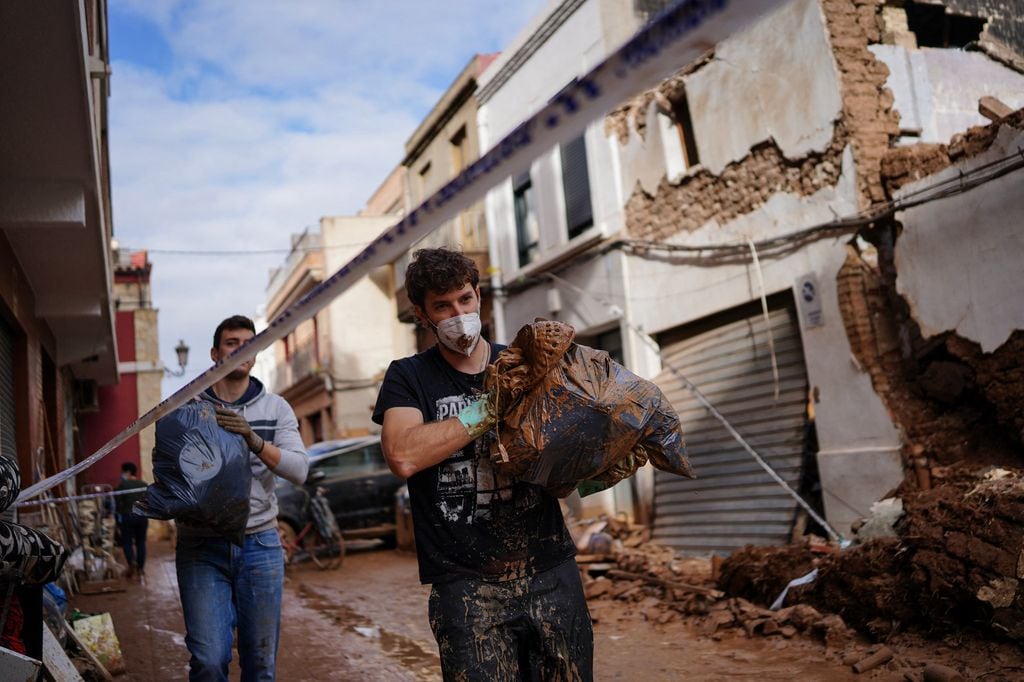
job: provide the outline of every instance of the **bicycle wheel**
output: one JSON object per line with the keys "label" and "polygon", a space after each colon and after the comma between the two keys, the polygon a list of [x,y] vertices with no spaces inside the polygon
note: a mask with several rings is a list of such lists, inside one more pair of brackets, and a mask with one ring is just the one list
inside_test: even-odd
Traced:
{"label": "bicycle wheel", "polygon": [[314,564],[322,570],[335,569],[339,567],[343,561],[345,553],[345,545],[344,540],[339,531],[335,530],[326,538],[313,528],[308,535],[304,544],[305,550]]}
{"label": "bicycle wheel", "polygon": [[284,563],[286,567],[295,561],[295,556],[299,548],[296,538],[297,534],[294,528],[288,522],[280,522],[278,526],[278,531],[283,551]]}

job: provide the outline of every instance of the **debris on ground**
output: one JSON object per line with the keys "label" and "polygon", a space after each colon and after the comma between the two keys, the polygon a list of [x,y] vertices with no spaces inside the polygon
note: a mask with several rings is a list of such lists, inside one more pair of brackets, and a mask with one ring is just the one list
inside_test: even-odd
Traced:
{"label": "debris on ground", "polygon": [[[679,557],[671,548],[649,543],[650,529],[615,518],[587,524],[582,550],[593,548],[596,536],[608,535],[610,553],[581,553],[578,559],[593,617],[599,622],[605,614],[637,614],[656,625],[684,619],[701,635],[716,639],[733,636],[777,638],[781,642],[800,635],[821,642],[827,653],[860,674],[878,669],[903,675],[909,680],[969,678],[966,665],[949,667],[962,655],[958,646],[945,647],[943,641],[970,642],[973,650],[1000,661],[992,670],[1024,669],[1019,647],[1024,641],[1024,597],[1020,588],[1024,570],[1024,471],[996,467],[974,472],[947,466],[930,490],[905,492],[898,503],[886,502],[875,511],[894,531],[842,550],[811,534],[786,547],[744,547],[723,560]],[[817,569],[813,583],[791,587],[781,609],[769,609],[790,582]],[[943,653],[945,661],[901,654],[900,642],[915,652],[928,645]],[[1011,679],[994,673],[989,679]]]}
{"label": "debris on ground", "polygon": [[907,493],[902,501],[906,512],[895,524],[896,536],[873,538],[842,552],[816,554],[806,547],[766,548],[747,547],[725,560],[718,586],[729,594],[740,594],[757,603],[770,603],[778,586],[812,568],[819,569],[817,581],[791,591],[791,599],[840,615],[844,621],[878,641],[894,632],[912,629],[935,635],[969,630],[984,636],[1024,642],[1024,599],[1019,588],[1024,570],[1024,472],[1007,469],[991,469],[973,473],[957,470],[946,471],[944,483],[929,490]]}

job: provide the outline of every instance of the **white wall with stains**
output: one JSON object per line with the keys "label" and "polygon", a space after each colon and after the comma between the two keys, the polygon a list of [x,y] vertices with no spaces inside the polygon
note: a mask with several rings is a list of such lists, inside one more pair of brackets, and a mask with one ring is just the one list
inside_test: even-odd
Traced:
{"label": "white wall with stains", "polygon": [[766,20],[720,44],[711,63],[684,79],[701,165],[717,175],[730,163],[745,157],[756,144],[773,138],[787,158],[798,158],[827,147],[833,136],[833,122],[839,118],[842,105],[837,67],[829,44],[821,7],[816,0],[794,0]]}
{"label": "white wall with stains", "polygon": [[985,96],[995,96],[1013,109],[1024,107],[1024,75],[997,62],[982,53],[955,49],[926,48],[912,49],[896,45],[871,45],[870,50],[889,67],[890,73],[885,83],[894,95],[894,108],[900,113],[901,142],[908,145],[919,142],[948,143],[955,134],[966,131],[970,127],[990,123],[978,110],[978,101]]}
{"label": "white wall with stains", "polygon": [[[1017,170],[960,195],[928,203],[896,214],[904,226],[896,245],[897,289],[910,306],[911,313],[926,338],[949,330],[978,343],[984,352],[993,352],[1017,329],[1024,329],[1024,191],[1024,170]],[[1024,132],[1003,126],[992,148],[965,163],[949,168],[902,188],[899,194],[905,195],[946,180],[958,178],[959,174],[1008,156],[1024,153]]]}

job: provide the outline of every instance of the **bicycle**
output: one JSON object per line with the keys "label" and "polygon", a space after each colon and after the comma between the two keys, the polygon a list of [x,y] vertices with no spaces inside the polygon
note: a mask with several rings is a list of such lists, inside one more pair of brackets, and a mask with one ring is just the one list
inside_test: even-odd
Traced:
{"label": "bicycle", "polygon": [[302,555],[308,556],[317,567],[323,570],[336,569],[341,566],[345,553],[345,542],[329,504],[324,494],[325,488],[317,486],[313,495],[308,495],[306,506],[310,519],[298,533],[289,523],[281,522],[278,527],[286,566],[296,564]]}

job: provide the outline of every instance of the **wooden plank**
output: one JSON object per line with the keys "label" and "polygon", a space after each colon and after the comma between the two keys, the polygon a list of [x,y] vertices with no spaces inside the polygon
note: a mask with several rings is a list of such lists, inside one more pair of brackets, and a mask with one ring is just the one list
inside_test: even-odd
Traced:
{"label": "wooden plank", "polygon": [[83,679],[50,629],[44,623],[43,630],[43,664],[48,674],[56,682],[83,682]]}
{"label": "wooden plank", "polygon": [[35,682],[41,665],[40,661],[0,646],[0,682]]}

